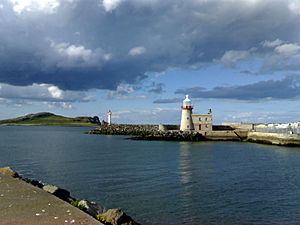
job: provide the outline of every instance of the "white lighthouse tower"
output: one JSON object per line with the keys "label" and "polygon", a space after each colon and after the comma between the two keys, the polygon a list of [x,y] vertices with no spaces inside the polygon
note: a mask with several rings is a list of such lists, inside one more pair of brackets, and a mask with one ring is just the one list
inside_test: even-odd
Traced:
{"label": "white lighthouse tower", "polygon": [[112,124],[111,119],[112,113],[110,109],[107,114],[108,118],[108,125],[111,125]]}
{"label": "white lighthouse tower", "polygon": [[186,95],[186,97],[183,102],[183,105],[181,106],[182,112],[181,119],[180,130],[183,131],[189,131],[194,130],[194,127],[192,119],[192,111],[193,107],[192,106],[191,101],[188,97],[188,95]]}

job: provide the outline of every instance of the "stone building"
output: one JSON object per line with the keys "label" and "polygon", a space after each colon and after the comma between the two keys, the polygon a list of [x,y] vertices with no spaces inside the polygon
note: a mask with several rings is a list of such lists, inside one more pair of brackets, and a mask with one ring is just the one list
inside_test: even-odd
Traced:
{"label": "stone building", "polygon": [[201,133],[210,132],[212,131],[212,121],[213,121],[211,109],[208,114],[193,114],[192,117],[193,122],[195,131],[197,131]]}

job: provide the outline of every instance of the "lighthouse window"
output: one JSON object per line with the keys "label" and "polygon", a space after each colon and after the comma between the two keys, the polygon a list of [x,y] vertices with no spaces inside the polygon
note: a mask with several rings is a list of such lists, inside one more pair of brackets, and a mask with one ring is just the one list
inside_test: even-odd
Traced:
{"label": "lighthouse window", "polygon": [[189,125],[187,125],[187,128],[189,128]]}
{"label": "lighthouse window", "polygon": [[187,117],[187,120],[189,120],[189,117]]}

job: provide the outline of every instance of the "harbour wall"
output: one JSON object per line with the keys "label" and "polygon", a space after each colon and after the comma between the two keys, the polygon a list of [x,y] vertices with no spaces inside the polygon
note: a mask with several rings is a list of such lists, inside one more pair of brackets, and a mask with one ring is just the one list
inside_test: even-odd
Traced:
{"label": "harbour wall", "polygon": [[229,130],[228,130],[223,130],[225,131],[215,131],[207,132],[205,136],[205,138],[209,140],[222,141],[230,141],[228,140],[235,141],[242,141],[246,139],[247,139],[248,133],[248,131]]}
{"label": "harbour wall", "polygon": [[227,126],[237,130],[246,130],[251,131],[255,129],[256,124],[250,123],[222,123],[222,126]]}
{"label": "harbour wall", "polygon": [[154,140],[177,141],[244,141],[260,143],[265,144],[269,144],[291,146],[300,146],[300,134],[290,134],[262,132],[250,131],[244,129],[222,130],[214,130],[209,132],[201,133],[194,131],[189,131],[169,130],[170,128],[174,129],[177,128],[176,125],[168,125],[163,127],[160,125],[144,125],[122,124],[115,124],[111,125],[102,125],[93,130],[89,131],[88,134],[111,135],[123,135],[130,136],[129,139],[140,140]]}
{"label": "harbour wall", "polygon": [[300,146],[300,135],[298,134],[289,134],[275,133],[255,132],[248,132],[248,134],[247,141],[252,142],[260,143],[265,144],[281,145],[288,146]]}

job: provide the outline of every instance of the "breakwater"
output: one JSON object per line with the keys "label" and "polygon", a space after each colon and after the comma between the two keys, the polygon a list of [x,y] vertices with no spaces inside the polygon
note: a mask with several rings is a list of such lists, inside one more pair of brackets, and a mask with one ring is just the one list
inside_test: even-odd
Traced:
{"label": "breakwater", "polygon": [[112,125],[102,125],[88,132],[88,134],[111,135],[123,135],[132,136],[128,139],[139,140],[155,140],[176,141],[198,141],[205,140],[204,136],[197,132],[185,132],[176,130],[172,130],[160,131],[158,125],[142,125],[122,124],[116,124]]}
{"label": "breakwater", "polygon": [[[177,130],[173,130],[161,129],[161,126],[157,125],[144,125],[122,124],[116,124],[112,125],[102,125],[86,133],[92,134],[105,135],[123,135],[130,136],[129,139],[138,140],[154,140],[177,141],[245,141],[258,143],[265,144],[269,144],[285,146],[300,146],[300,135],[296,134],[289,134],[267,133],[247,131],[248,130],[232,129],[220,130],[220,129],[211,131],[204,134],[194,131],[189,131],[185,132]],[[176,128],[176,126],[172,126],[168,125],[163,128],[172,127]]]}
{"label": "breakwater", "polygon": [[88,132],[90,134],[96,134],[115,135],[128,135],[135,136],[133,135],[142,136],[153,134],[157,132],[159,127],[158,125],[144,125],[124,124],[113,124],[111,125],[102,125]]}

